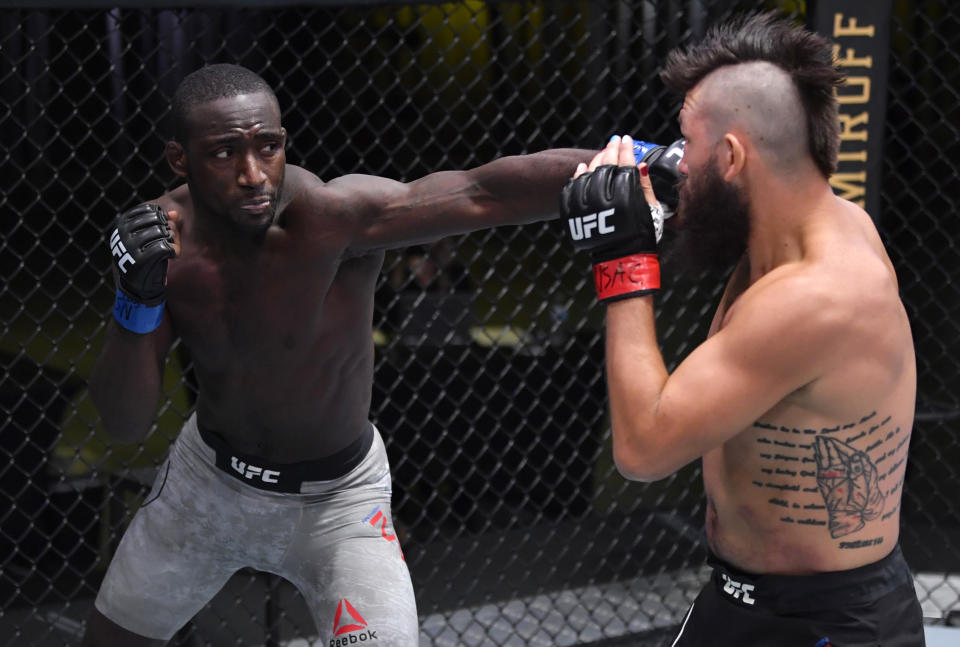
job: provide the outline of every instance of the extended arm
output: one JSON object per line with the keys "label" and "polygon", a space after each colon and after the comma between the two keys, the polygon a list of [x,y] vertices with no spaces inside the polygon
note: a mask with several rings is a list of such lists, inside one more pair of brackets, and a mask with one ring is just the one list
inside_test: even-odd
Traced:
{"label": "extended arm", "polygon": [[359,219],[351,247],[358,250],[396,247],[433,240],[450,235],[503,225],[516,225],[555,217],[557,212],[556,195],[579,163],[589,160],[595,152],[575,149],[554,149],[528,155],[505,157],[470,170],[436,172],[408,184],[370,176],[347,176],[325,185],[325,192],[348,196]]}

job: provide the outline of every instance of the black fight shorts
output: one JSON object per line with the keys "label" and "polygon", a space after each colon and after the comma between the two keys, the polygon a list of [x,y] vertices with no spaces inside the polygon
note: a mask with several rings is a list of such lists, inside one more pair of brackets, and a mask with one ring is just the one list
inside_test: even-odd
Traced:
{"label": "black fight shorts", "polygon": [[672,647],[921,647],[925,646],[921,607],[917,598],[912,576],[898,545],[888,556],[877,562],[852,570],[800,576],[756,575],[742,572],[711,555],[707,562],[713,567],[712,577],[690,608]]}

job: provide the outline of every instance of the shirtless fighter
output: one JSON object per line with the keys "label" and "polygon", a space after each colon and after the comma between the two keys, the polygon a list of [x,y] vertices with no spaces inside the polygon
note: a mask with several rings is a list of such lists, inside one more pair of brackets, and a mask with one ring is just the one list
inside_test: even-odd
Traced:
{"label": "shirtless fighter", "polygon": [[412,584],[390,520],[391,479],[383,442],[368,418],[374,360],[372,325],[375,286],[386,250],[481,228],[528,222],[556,216],[555,196],[579,162],[589,160],[595,151],[557,150],[500,159],[468,171],[438,172],[409,183],[353,174],[325,183],[302,168],[286,164],[280,108],[272,90],[257,74],[233,65],[211,65],[184,78],[173,99],[175,138],[165,149],[170,167],[187,182],[168,193],[120,214],[110,240],[118,289],[113,319],[89,385],[107,431],[121,442],[136,442],[149,432],[158,406],[166,356],[177,336],[189,348],[199,384],[198,405],[171,449],[151,491],[123,538],[101,586],[83,645],[113,646],[163,645],[243,566],[275,573],[291,581],[304,595],[324,644],[417,645],[419,632]]}
{"label": "shirtless fighter", "polygon": [[598,295],[606,305],[606,361],[615,464],[627,479],[659,480],[700,457],[707,499],[706,534],[713,577],[690,608],[673,646],[825,647],[923,646],[922,616],[910,572],[898,546],[900,500],[915,406],[916,372],[912,338],[894,270],[868,213],[833,194],[827,179],[836,166],[839,122],[834,89],[844,80],[834,65],[830,42],[766,13],[713,28],[700,44],[670,54],[662,75],[666,85],[686,97],[678,119],[686,141],[677,214],[688,258],[726,269],[736,263],[706,339],[669,375],[658,347],[654,324],[654,294],[659,287],[657,202],[644,164],[636,165],[630,137],[614,140],[572,179],[561,193],[561,215],[570,220],[606,213],[604,226],[574,243],[592,254]]}

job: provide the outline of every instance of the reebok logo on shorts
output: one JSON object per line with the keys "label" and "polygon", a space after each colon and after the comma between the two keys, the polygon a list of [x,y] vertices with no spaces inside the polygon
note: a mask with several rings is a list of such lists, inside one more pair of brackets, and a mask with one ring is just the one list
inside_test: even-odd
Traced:
{"label": "reebok logo on shorts", "polygon": [[343,637],[330,639],[329,647],[343,647],[376,641],[377,637],[376,632],[369,629],[366,621],[353,605],[346,599],[340,599],[335,613],[333,631],[335,636]]}
{"label": "reebok logo on shorts", "polygon": [[725,583],[723,589],[723,591],[737,600],[739,600],[748,605],[752,605],[757,601],[749,593],[755,590],[755,585],[741,583],[730,578],[724,573],[720,574]]}

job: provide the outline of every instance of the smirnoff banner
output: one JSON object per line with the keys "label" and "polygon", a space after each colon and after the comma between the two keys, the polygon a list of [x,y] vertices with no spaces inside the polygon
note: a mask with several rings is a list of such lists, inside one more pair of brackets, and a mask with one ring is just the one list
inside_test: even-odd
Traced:
{"label": "smirnoff banner", "polygon": [[810,20],[814,29],[834,41],[834,52],[838,65],[847,73],[847,82],[837,92],[841,123],[838,168],[830,180],[835,193],[864,207],[876,221],[879,217],[881,177],[887,86],[888,56],[890,36],[891,0],[821,0],[815,4]]}

